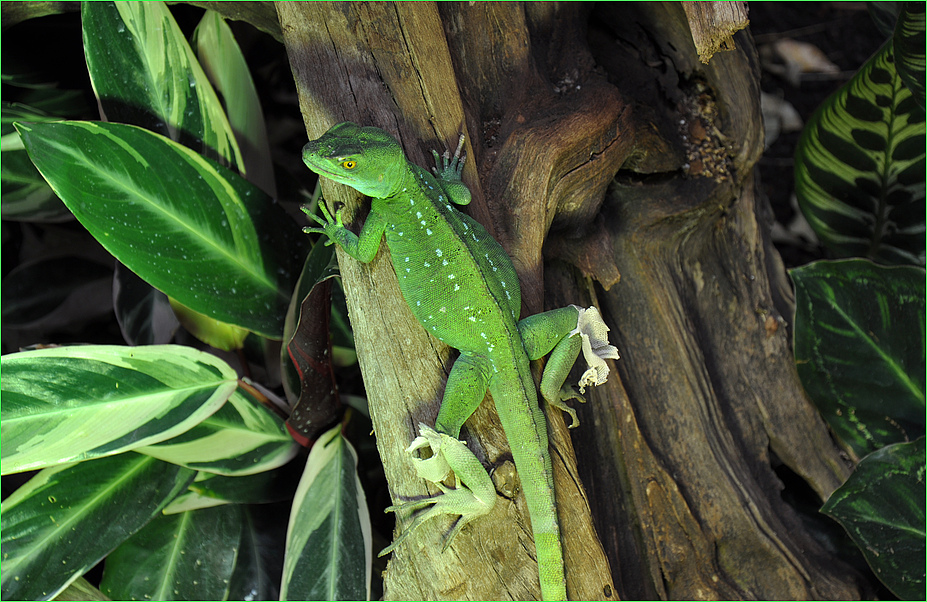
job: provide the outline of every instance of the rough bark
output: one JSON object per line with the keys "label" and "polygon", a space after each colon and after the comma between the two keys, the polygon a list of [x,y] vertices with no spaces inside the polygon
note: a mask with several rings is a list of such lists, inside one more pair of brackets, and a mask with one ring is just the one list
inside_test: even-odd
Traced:
{"label": "rough bark", "polygon": [[[849,471],[802,391],[793,366],[788,337],[789,286],[766,233],[765,208],[755,195],[752,169],[763,148],[757,67],[750,36],[738,34],[736,48],[701,65],[681,6],[674,4],[604,4],[591,13],[588,5],[545,3],[276,3],[310,139],[344,119],[381,127],[396,135],[414,162],[427,166],[430,148],[454,143],[460,130],[468,135],[465,181],[475,196],[469,210],[511,254],[522,283],[525,315],[570,303],[599,305],[622,354],[612,380],[592,393],[576,430],[568,432],[558,412],[548,412],[571,598],[852,598],[859,595],[850,573],[807,535],[794,511],[782,501],[773,462],[782,462],[825,497]],[[368,266],[338,256],[379,447],[394,500],[433,493],[415,475],[403,451],[422,422],[433,424],[447,373],[456,354],[426,335],[401,300],[388,255],[382,251]],[[387,599],[524,599],[538,596],[537,573],[526,509],[495,412],[488,398],[467,425],[469,445],[493,472],[501,498],[493,514],[468,526],[445,554],[440,547],[450,521],[432,520],[395,551],[384,576]],[[364,206],[351,191],[324,182],[326,199],[348,204],[347,222],[362,223]]]}

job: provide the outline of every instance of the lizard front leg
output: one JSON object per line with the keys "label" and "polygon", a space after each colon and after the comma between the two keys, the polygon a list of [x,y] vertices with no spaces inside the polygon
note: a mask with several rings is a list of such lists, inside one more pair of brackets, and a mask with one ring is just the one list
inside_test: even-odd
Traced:
{"label": "lizard front leg", "polygon": [[313,221],[319,224],[322,228],[308,227],[302,228],[305,233],[315,233],[324,234],[329,239],[325,244],[337,243],[348,255],[363,263],[368,263],[372,261],[376,254],[386,227],[386,221],[380,213],[373,211],[369,213],[359,236],[352,232],[343,225],[342,216],[342,209],[337,210],[333,218],[324,200],[320,199],[319,208],[322,213],[321,217],[311,213],[308,206],[302,206],[301,210]]}

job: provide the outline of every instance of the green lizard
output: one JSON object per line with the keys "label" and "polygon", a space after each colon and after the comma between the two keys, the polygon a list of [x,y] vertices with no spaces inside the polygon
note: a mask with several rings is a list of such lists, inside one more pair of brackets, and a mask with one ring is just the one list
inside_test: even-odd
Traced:
{"label": "green lizard", "polygon": [[[542,596],[548,600],[566,600],[566,584],[545,418],[540,407],[528,362],[552,353],[541,380],[541,393],[549,403],[570,413],[576,426],[576,413],[562,402],[569,398],[582,399],[583,386],[604,383],[609,370],[603,358],[618,358],[617,350],[607,342],[607,329],[596,308],[565,307],[519,320],[521,302],[519,282],[511,260],[497,241],[477,222],[450,204],[466,205],[471,194],[460,178],[464,160],[460,158],[463,135],[453,159],[433,153],[438,164],[434,175],[407,161],[399,142],[383,130],[343,122],[303,147],[303,160],[315,173],[351,187],[372,198],[371,209],[359,236],[344,227],[340,210],[333,216],[321,202],[322,217],[306,213],[322,227],[303,230],[325,234],[353,258],[366,263],[372,261],[385,235],[402,294],[412,311],[429,333],[461,353],[451,369],[434,430],[420,424],[420,434],[407,449],[410,454],[429,446],[433,455],[427,460],[414,458],[419,476],[435,483],[441,494],[391,507],[387,511],[427,509],[417,514],[411,525],[381,555],[391,551],[422,522],[440,514],[461,515],[445,539],[445,548],[468,522],[491,511],[497,493],[485,468],[459,438],[460,429],[490,390],[513,456],[528,505],[538,561]],[[590,366],[581,379],[579,392],[563,384],[581,348]],[[440,483],[453,471],[457,487],[449,488]]]}

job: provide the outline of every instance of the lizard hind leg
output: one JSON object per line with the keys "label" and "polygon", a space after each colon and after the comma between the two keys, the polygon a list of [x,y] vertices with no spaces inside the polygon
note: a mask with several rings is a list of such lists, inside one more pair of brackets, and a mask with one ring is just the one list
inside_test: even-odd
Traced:
{"label": "lizard hind leg", "polygon": [[[434,496],[413,500],[388,507],[387,512],[414,511],[428,507],[414,517],[413,521],[393,543],[379,553],[380,557],[394,550],[411,533],[427,520],[440,515],[460,515],[445,539],[444,550],[448,547],[455,537],[467,523],[490,512],[497,501],[495,488],[486,470],[465,443],[445,434],[437,432],[425,425],[420,425],[420,435],[406,450],[410,453],[425,447],[430,447],[432,456],[424,460],[413,457],[419,476],[433,482],[442,492]],[[456,484],[454,488],[447,487],[441,482],[450,472],[454,472]]]}

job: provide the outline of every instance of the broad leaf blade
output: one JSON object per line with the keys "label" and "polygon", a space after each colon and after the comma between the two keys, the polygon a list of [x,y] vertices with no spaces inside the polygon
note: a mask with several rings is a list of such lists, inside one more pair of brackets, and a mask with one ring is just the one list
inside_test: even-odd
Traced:
{"label": "broad leaf blade", "polygon": [[2,108],[0,150],[2,154],[2,212],[4,220],[39,222],[61,222],[73,219],[71,214],[56,196],[28,158],[20,136],[13,126],[13,121],[53,121],[57,119],[36,108],[3,101]]}
{"label": "broad leaf blade", "polygon": [[170,438],[188,430],[216,411],[237,387],[237,376],[229,366],[214,356],[186,347],[169,345],[138,348],[90,345],[36,350],[5,355],[2,359],[2,470],[4,474],[123,452]]}
{"label": "broad leaf blade", "polygon": [[371,529],[364,493],[356,473],[357,456],[350,444],[341,436],[339,425],[323,434],[312,448],[294,500],[288,529],[281,592],[281,600],[369,600],[372,559]]}
{"label": "broad leaf blade", "polygon": [[916,103],[894,68],[892,46],[889,42],[844,86],[824,102],[811,118],[803,131],[796,153],[795,170],[796,192],[801,210],[823,243],[838,257],[867,257],[883,264],[925,264],[924,143],[925,129],[924,110]]}
{"label": "broad leaf blade", "polygon": [[245,172],[236,140],[217,96],[165,4],[161,2],[88,2],[82,4],[82,21],[85,55],[94,90],[102,104],[107,120],[134,124],[150,129],[209,157]]}
{"label": "broad leaf blade", "polygon": [[843,526],[860,549],[873,571],[893,593],[903,600],[919,600],[925,598],[925,439],[921,438],[916,441],[887,446],[863,458],[847,481],[834,492],[821,510],[836,520]]}
{"label": "broad leaf blade", "polygon": [[295,224],[269,197],[235,173],[167,139],[137,127],[99,122],[67,122],[18,125],[32,160],[62,200],[88,230],[114,256],[149,283],[194,310],[272,338],[280,338],[291,287],[291,269],[298,265],[304,240]]}
{"label": "broad leaf blade", "polygon": [[282,547],[283,530],[276,528],[278,517],[260,507],[243,506],[243,522],[242,539],[232,580],[228,600],[279,600],[279,591],[278,568],[282,559]]}
{"label": "broad leaf blade", "polygon": [[806,391],[836,434],[860,457],[887,444],[914,439],[924,433],[925,384],[925,295],[924,270],[912,267],[883,268],[864,259],[814,263],[790,271],[796,290],[796,307],[794,343],[797,368]]}
{"label": "broad leaf blade", "polygon": [[242,537],[242,511],[236,504],[157,517],[108,556],[100,589],[113,600],[225,600],[228,596],[230,583]]}
{"label": "broad leaf blade", "polygon": [[284,427],[283,420],[265,408],[242,389],[237,389],[219,410],[188,431],[171,439],[136,450],[160,459],[202,471],[229,476],[244,476],[274,469],[286,463],[295,456],[298,450]]}
{"label": "broad leaf blade", "polygon": [[140,529],[193,480],[195,472],[139,454],[129,453],[67,466],[59,466],[41,471],[2,503],[2,588],[4,600],[50,599],[94,565],[122,542]]}

